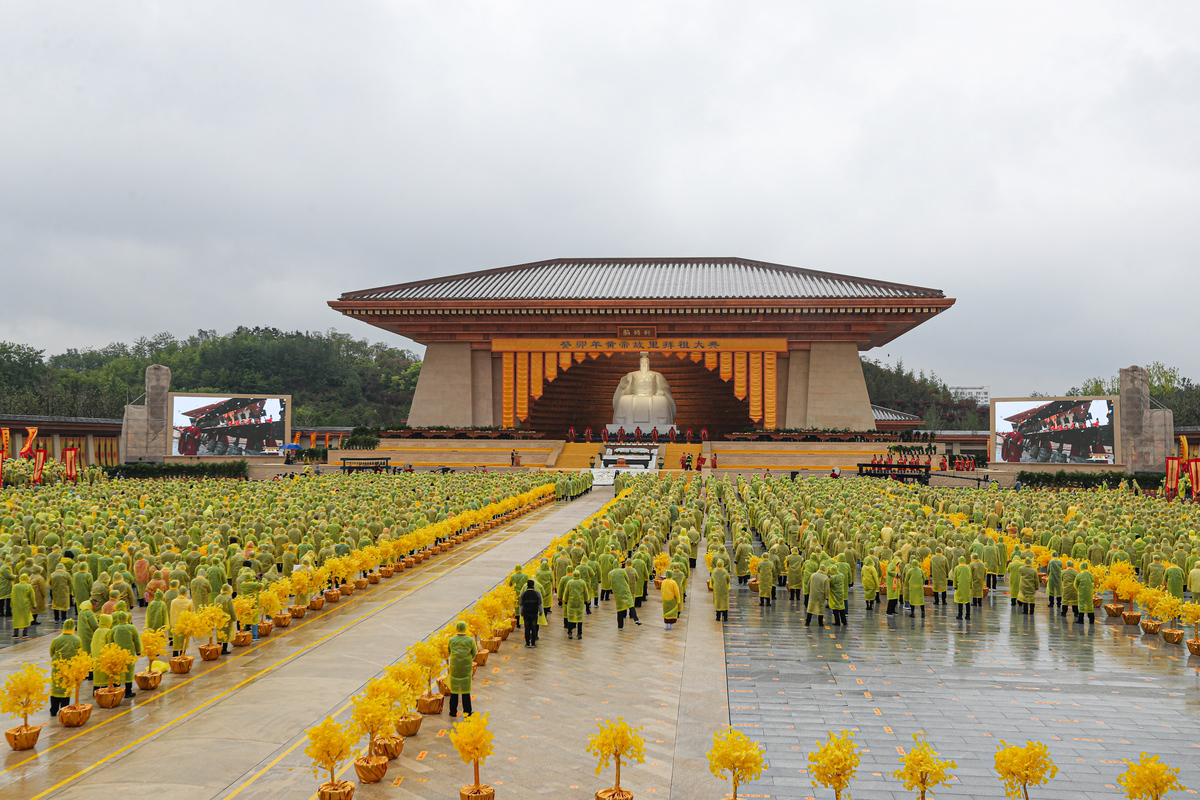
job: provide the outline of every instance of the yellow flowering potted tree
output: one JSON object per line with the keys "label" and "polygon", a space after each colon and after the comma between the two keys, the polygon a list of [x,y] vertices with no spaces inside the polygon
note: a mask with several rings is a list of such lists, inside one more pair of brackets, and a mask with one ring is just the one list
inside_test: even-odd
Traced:
{"label": "yellow flowering potted tree", "polygon": [[177,618],[173,631],[175,635],[181,637],[183,646],[181,655],[172,657],[168,662],[172,673],[177,674],[187,674],[193,666],[194,658],[187,654],[187,646],[191,639],[204,637],[208,631],[206,623],[198,613],[186,610],[181,612]]}
{"label": "yellow flowering potted tree", "polygon": [[1200,655],[1200,602],[1193,601],[1182,604],[1181,617],[1184,624],[1193,627],[1194,634],[1194,638],[1186,640],[1187,646],[1192,655]]}
{"label": "yellow flowering potted tree", "polygon": [[1157,618],[1157,605],[1163,598],[1166,593],[1160,589],[1139,585],[1139,589],[1135,596],[1135,600],[1147,612],[1145,617],[1140,620],[1140,626],[1145,633],[1157,635],[1162,624]]}
{"label": "yellow flowering potted tree", "polygon": [[932,789],[941,785],[948,785],[955,777],[948,770],[958,767],[954,761],[939,759],[924,737],[913,733],[913,738],[916,745],[900,758],[901,767],[893,772],[893,777],[903,782],[905,790],[916,792],[920,800],[927,800],[927,794],[932,794]]}
{"label": "yellow flowering potted tree", "polygon": [[328,568],[324,566],[311,570],[312,577],[311,596],[308,603],[309,610],[318,611],[322,609],[326,601],[324,596],[330,577]]}
{"label": "yellow flowering potted tree", "polygon": [[382,698],[388,710],[388,724],[384,730],[377,732],[370,747],[371,754],[385,757],[389,760],[393,760],[403,752],[404,736],[398,732],[397,727],[400,721],[412,714],[415,701],[415,695],[408,685],[385,674],[385,676],[367,681],[366,694]]}
{"label": "yellow flowering potted tree", "polygon": [[387,773],[388,757],[374,754],[376,737],[391,728],[393,710],[391,703],[382,695],[365,692],[352,698],[353,705],[351,719],[358,727],[361,734],[365,734],[368,738],[366,751],[354,761],[355,770],[362,783],[378,783]]}
{"label": "yellow flowering potted tree", "polygon": [[443,662],[439,647],[435,642],[426,640],[416,643],[410,647],[409,654],[412,660],[421,670],[426,683],[426,691],[418,697],[416,707],[419,712],[426,715],[438,714],[442,712],[444,697],[442,693],[433,693],[433,686],[435,675],[440,674]]}
{"label": "yellow flowering potted tree", "polygon": [[39,667],[27,663],[18,671],[8,676],[0,694],[0,713],[22,718],[22,725],[5,730],[6,739],[12,749],[18,751],[32,749],[37,743],[43,725],[31,726],[28,719],[29,715],[38,712],[47,705],[49,688],[45,672]]}
{"label": "yellow flowering potted tree", "polygon": [[595,774],[599,775],[611,762],[615,764],[616,777],[614,787],[599,790],[595,794],[595,800],[632,800],[634,793],[620,788],[620,778],[622,759],[644,763],[645,753],[645,739],[638,734],[642,727],[632,728],[620,716],[617,721],[607,720],[598,724],[599,732],[588,738],[587,752],[599,758]]}
{"label": "yellow flowering potted tree", "polygon": [[760,744],[731,727],[714,733],[713,738],[713,746],[707,753],[711,773],[719,779],[730,780],[733,788],[732,799],[737,800],[739,787],[760,777],[765,766]]}
{"label": "yellow flowering potted tree", "polygon": [[289,615],[295,619],[302,619],[307,613],[312,583],[312,577],[310,572],[304,569],[294,570],[289,579],[293,594],[293,602],[288,608]]}
{"label": "yellow flowering potted tree", "polygon": [[751,556],[749,564],[750,574],[749,587],[750,591],[756,593],[759,591],[758,570],[758,566],[762,559],[758,556]]}
{"label": "yellow flowering potted tree", "polygon": [[282,602],[276,592],[269,586],[257,593],[257,602],[260,615],[257,625],[258,635],[260,639],[270,635],[275,626],[272,618],[279,613],[282,607]]}
{"label": "yellow flowering potted tree", "polygon": [[1118,600],[1119,586],[1122,580],[1132,574],[1127,562],[1115,562],[1110,569],[1105,569],[1102,575],[1098,575],[1096,567],[1100,566],[1095,564],[1090,571],[1097,575],[1096,587],[1098,592],[1112,592],[1112,602],[1103,606],[1108,617],[1114,617],[1121,616],[1125,609],[1124,603]]}
{"label": "yellow flowering potted tree", "polygon": [[221,655],[222,647],[217,642],[218,631],[227,627],[229,623],[228,614],[216,605],[209,605],[200,609],[198,615],[204,626],[204,630],[208,637],[208,643],[199,645],[199,651],[203,661],[214,661]]}
{"label": "yellow flowering potted tree", "polygon": [[249,627],[256,623],[259,614],[256,599],[252,596],[241,595],[233,600],[234,612],[238,622],[233,642],[234,647],[242,647],[251,644],[253,637]]}
{"label": "yellow flowering potted tree", "polygon": [[96,666],[107,675],[108,681],[107,687],[97,688],[94,693],[98,705],[102,708],[113,708],[123,700],[125,695],[125,686],[116,684],[117,679],[135,662],[137,657],[132,653],[115,643],[110,642],[102,647],[96,660]]}
{"label": "yellow flowering potted tree", "polygon": [[1138,762],[1125,761],[1128,768],[1117,779],[1129,800],[1165,800],[1168,791],[1185,791],[1186,787],[1178,781],[1179,769],[1159,761],[1159,757],[1142,752]]}
{"label": "yellow flowering potted tree", "polygon": [[841,800],[844,791],[849,799],[849,782],[855,778],[860,762],[859,752],[855,744],[853,732],[843,729],[839,735],[830,731],[825,742],[816,741],[817,749],[808,754],[810,781],[813,787],[821,786],[834,791],[835,800]]}
{"label": "yellow flowering potted tree", "polygon": [[293,590],[292,583],[289,578],[284,578],[272,584],[269,588],[275,595],[279,603],[279,607],[272,616],[272,621],[275,627],[284,628],[289,627],[292,617],[288,608]]}
{"label": "yellow flowering potted tree", "polygon": [[147,669],[134,674],[134,678],[140,689],[147,691],[156,689],[160,685],[163,672],[154,668],[154,663],[165,650],[167,646],[167,634],[165,629],[144,629],[140,636],[143,652],[148,661]]}
{"label": "yellow flowering potted tree", "polygon": [[1160,633],[1165,643],[1176,644],[1183,640],[1184,630],[1174,627],[1174,621],[1181,616],[1183,609],[1183,601],[1165,591],[1154,608],[1154,612],[1159,621],[1168,627],[1160,628]]}
{"label": "yellow flowering potted tree", "polygon": [[59,722],[65,727],[80,727],[90,718],[93,708],[91,703],[80,703],[80,693],[82,684],[92,672],[94,668],[94,659],[82,650],[71,658],[54,663],[53,668],[56,672],[56,682],[69,689],[69,694],[73,699],[73,703],[60,709],[58,715]]}
{"label": "yellow flowering potted tree", "polygon": [[308,743],[304,751],[311,761],[311,771],[318,779],[328,773],[328,779],[319,785],[317,794],[320,800],[351,800],[356,789],[353,781],[338,781],[337,772],[342,764],[354,758],[361,735],[358,727],[352,719],[340,725],[330,716],[326,716],[325,721],[307,731]]}
{"label": "yellow flowering potted tree", "polygon": [[426,687],[426,681],[420,666],[410,660],[403,660],[385,670],[386,676],[405,687],[407,691],[401,710],[397,717],[395,728],[398,735],[402,737],[416,736],[419,732],[424,716],[417,708],[418,698]]}
{"label": "yellow flowering potted tree", "polygon": [[1029,786],[1039,786],[1047,783],[1057,775],[1058,769],[1050,757],[1049,751],[1045,744],[1040,742],[1027,741],[1025,746],[1009,745],[1002,739],[994,757],[994,764],[999,780],[1004,786],[1006,796],[1012,800],[1029,800]]}
{"label": "yellow flowering potted tree", "polygon": [[487,785],[481,784],[479,768],[494,751],[494,735],[488,728],[489,713],[476,713],[465,716],[463,720],[454,725],[450,733],[451,742],[463,762],[474,764],[474,785],[460,787],[460,800],[494,800],[494,789]]}
{"label": "yellow flowering potted tree", "polygon": [[1141,613],[1134,610],[1134,601],[1143,588],[1142,584],[1132,575],[1128,575],[1119,581],[1117,589],[1119,596],[1129,603],[1128,610],[1122,612],[1122,619],[1126,625],[1138,625],[1141,620]]}

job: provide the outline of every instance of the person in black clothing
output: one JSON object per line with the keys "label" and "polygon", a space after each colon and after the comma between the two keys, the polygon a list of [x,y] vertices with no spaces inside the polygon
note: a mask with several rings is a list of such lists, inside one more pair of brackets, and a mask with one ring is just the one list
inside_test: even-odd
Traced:
{"label": "person in black clothing", "polygon": [[538,619],[543,607],[542,595],[536,590],[534,580],[529,580],[525,591],[520,595],[519,606],[525,633],[525,647],[530,648],[537,646],[538,630]]}

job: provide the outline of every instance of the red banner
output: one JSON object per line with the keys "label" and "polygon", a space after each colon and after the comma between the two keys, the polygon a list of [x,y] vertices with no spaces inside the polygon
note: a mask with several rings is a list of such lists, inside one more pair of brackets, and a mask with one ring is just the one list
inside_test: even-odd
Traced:
{"label": "red banner", "polygon": [[10,439],[10,429],[4,428],[0,430],[0,460],[1,460],[9,455]]}
{"label": "red banner", "polygon": [[1166,459],[1166,471],[1164,488],[1169,494],[1177,491],[1179,482],[1180,472],[1180,459],[1175,456],[1168,456]]}
{"label": "red banner", "polygon": [[19,457],[26,458],[33,456],[35,443],[38,431],[36,426],[31,428],[26,428],[27,434],[26,441],[19,454]]}
{"label": "red banner", "polygon": [[36,485],[40,485],[43,476],[43,472],[47,455],[46,450],[37,450],[34,455],[34,467],[32,475],[32,482]]}
{"label": "red banner", "polygon": [[63,449],[62,455],[62,459],[64,467],[64,473],[66,478],[77,483],[78,479],[78,448],[73,447]]}
{"label": "red banner", "polygon": [[7,454],[0,450],[0,488],[2,488],[4,484],[4,462]]}
{"label": "red banner", "polygon": [[1195,498],[1200,490],[1200,458],[1192,459],[1188,462],[1188,470],[1191,482],[1191,489],[1192,497]]}

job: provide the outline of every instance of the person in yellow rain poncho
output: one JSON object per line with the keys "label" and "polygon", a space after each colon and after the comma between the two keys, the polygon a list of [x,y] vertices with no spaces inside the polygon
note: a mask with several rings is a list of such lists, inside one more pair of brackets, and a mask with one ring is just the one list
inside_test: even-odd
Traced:
{"label": "person in yellow rain poncho", "polygon": [[177,597],[171,601],[169,608],[169,619],[168,626],[172,638],[173,658],[182,655],[185,651],[188,643],[187,637],[174,633],[176,622],[183,611],[195,611],[195,607],[186,590],[181,588]]}
{"label": "person in yellow rain poncho", "polygon": [[972,581],[971,570],[966,561],[966,556],[960,556],[953,572],[954,598],[957,608],[957,614],[956,619],[963,619],[965,608],[966,620],[970,620],[971,608],[971,591]]}
{"label": "person in yellow rain poncho", "polygon": [[34,621],[33,609],[34,605],[34,589],[27,574],[21,574],[17,583],[12,586],[11,606],[13,634],[13,639],[29,638],[28,628]]}
{"label": "person in yellow rain poncho", "polygon": [[56,667],[74,657],[83,648],[79,637],[75,635],[75,622],[69,619],[63,623],[62,633],[53,639],[50,646],[51,664],[50,717],[55,717],[60,709],[70,704],[71,700],[71,687],[64,684],[59,680]]}
{"label": "person in yellow rain poncho", "polygon": [[466,623],[460,620],[456,625],[456,633],[448,640],[449,660],[450,718],[456,718],[458,713],[459,700],[461,696],[464,715],[472,715],[471,695],[473,666],[477,648],[474,638],[466,633]]}
{"label": "person in yellow rain poncho", "polygon": [[830,585],[830,579],[827,566],[822,564],[809,580],[808,602],[806,608],[806,617],[805,626],[808,627],[814,614],[818,616],[818,623],[819,627],[824,627],[824,610],[829,597]]}
{"label": "person in yellow rain poncho", "polygon": [[[94,659],[98,659],[101,649],[111,641],[112,626],[113,622],[112,617],[106,614],[100,614],[97,618],[97,628],[91,640],[91,654]],[[93,688],[106,688],[109,683],[109,676],[100,667],[98,663],[93,668]]]}
{"label": "person in yellow rain poncho", "polygon": [[1028,615],[1033,613],[1033,608],[1039,583],[1038,571],[1033,565],[1032,557],[1026,557],[1019,568],[1019,580],[1017,596],[1019,605],[1023,614]]}
{"label": "person in yellow rain poncho", "polygon": [[661,586],[661,597],[665,630],[672,631],[678,618],[682,597],[679,585],[672,577],[663,578]]}
{"label": "person in yellow rain poncho", "polygon": [[580,571],[577,567],[573,572],[565,576],[562,593],[563,597],[564,612],[569,640],[577,632],[579,640],[583,639],[583,619],[588,598],[588,589]]}
{"label": "person in yellow rain poncho", "polygon": [[907,591],[907,598],[909,605],[910,617],[915,617],[916,608],[920,608],[922,618],[926,615],[924,589],[925,575],[919,564],[914,560],[910,564],[905,575],[905,580]]}
{"label": "person in yellow rain poncho", "polygon": [[757,566],[757,576],[759,583],[759,606],[770,606],[775,588],[775,577],[773,561],[769,558],[762,558]]}
{"label": "person in yellow rain poncho", "polygon": [[1080,571],[1075,580],[1078,604],[1075,619],[1075,623],[1083,623],[1083,616],[1087,616],[1089,623],[1095,623],[1094,602],[1095,577],[1090,571],[1090,565],[1089,561],[1084,561],[1081,566]]}
{"label": "person in yellow rain poncho", "polygon": [[860,576],[865,598],[865,602],[867,610],[873,610],[875,601],[878,596],[879,584],[879,574],[875,564],[874,560],[869,559],[863,563]]}
{"label": "person in yellow rain poncho", "polygon": [[887,572],[888,576],[886,589],[888,602],[886,614],[890,616],[898,615],[898,605],[904,594],[904,572],[900,557],[896,556],[887,561]]}
{"label": "person in yellow rain poncho", "polygon": [[728,572],[725,568],[724,558],[719,556],[713,560],[713,569],[709,576],[713,589],[714,605],[716,613],[716,621],[720,622],[728,620],[730,577]]}

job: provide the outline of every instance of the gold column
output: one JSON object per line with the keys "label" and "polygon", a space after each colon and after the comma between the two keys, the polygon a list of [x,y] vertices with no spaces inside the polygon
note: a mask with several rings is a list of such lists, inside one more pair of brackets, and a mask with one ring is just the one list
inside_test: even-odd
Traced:
{"label": "gold column", "polygon": [[521,352],[516,354],[516,386],[515,399],[516,407],[515,411],[517,419],[524,421],[528,418],[529,404],[529,352]]}
{"label": "gold column", "polygon": [[515,368],[515,352],[503,352],[502,357],[502,424],[504,428],[513,428],[515,424],[514,408],[513,403],[514,398]]}
{"label": "gold column", "polygon": [[749,353],[749,385],[750,403],[749,416],[755,422],[761,422],[763,414],[762,379],[763,354],[759,352]]}
{"label": "gold column", "polygon": [[530,353],[529,394],[535,400],[541,398],[543,391],[543,374],[544,370],[543,359],[543,353],[539,351]]}
{"label": "gold column", "polygon": [[764,429],[774,429],[778,427],[777,422],[777,354],[773,352],[763,352],[764,415]]}
{"label": "gold column", "polygon": [[738,400],[742,400],[746,398],[747,394],[747,352],[738,352],[734,354],[734,393]]}

